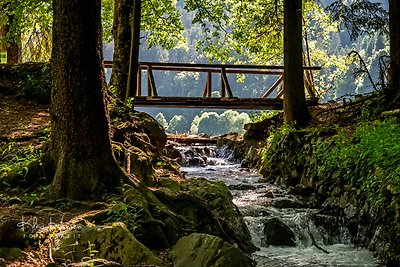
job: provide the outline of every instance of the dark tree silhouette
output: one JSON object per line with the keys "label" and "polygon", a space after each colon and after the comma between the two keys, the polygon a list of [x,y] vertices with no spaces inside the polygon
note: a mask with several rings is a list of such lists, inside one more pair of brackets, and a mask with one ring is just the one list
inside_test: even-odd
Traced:
{"label": "dark tree silhouette", "polygon": [[291,123],[295,123],[297,127],[303,127],[307,125],[311,118],[307,106],[305,97],[304,84],[303,58],[302,55],[302,1],[292,0],[285,0],[284,3],[284,86],[284,107],[285,121]]}

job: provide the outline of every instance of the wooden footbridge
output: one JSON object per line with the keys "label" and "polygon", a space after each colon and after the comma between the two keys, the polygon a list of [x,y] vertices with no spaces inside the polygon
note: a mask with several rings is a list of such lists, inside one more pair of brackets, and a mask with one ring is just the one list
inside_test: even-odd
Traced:
{"label": "wooden footbridge", "polygon": [[[218,64],[198,64],[176,63],[140,62],[139,65],[136,93],[134,95],[134,105],[141,107],[172,107],[177,108],[181,107],[192,108],[231,109],[255,109],[259,110],[263,109],[272,110],[283,109],[283,94],[284,86],[283,82],[284,66],[250,65]],[[204,88],[202,95],[197,97],[169,96],[160,96],[158,93],[153,72],[156,71],[189,72],[207,73]],[[235,97],[231,89],[227,74],[246,74],[269,75],[276,76],[276,81],[266,89],[264,94],[257,98],[243,98]],[[305,87],[308,105],[316,105],[319,99],[315,89],[312,71],[319,70],[322,68],[318,67],[304,66]],[[218,75],[220,79],[220,97],[212,97],[212,81],[213,75]],[[142,80],[143,72],[147,72],[147,95],[142,95]],[[112,61],[104,61],[104,68],[112,68]]]}

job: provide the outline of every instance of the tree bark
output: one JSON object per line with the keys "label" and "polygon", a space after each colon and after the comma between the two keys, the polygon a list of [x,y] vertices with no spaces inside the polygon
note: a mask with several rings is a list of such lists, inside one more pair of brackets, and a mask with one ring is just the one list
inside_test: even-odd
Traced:
{"label": "tree bark", "polygon": [[390,41],[390,65],[388,86],[388,90],[387,95],[389,103],[390,102],[396,99],[400,96],[400,30],[400,2],[397,0],[389,0],[389,19]]}
{"label": "tree bark", "polygon": [[302,1],[298,0],[284,0],[284,107],[285,121],[289,123],[294,123],[298,127],[303,127],[307,125],[311,118],[306,103],[304,85],[304,75],[302,53],[303,49],[302,44]]}
{"label": "tree bark", "polygon": [[130,54],[129,67],[127,87],[126,98],[124,99],[128,99],[128,97],[135,97],[135,92],[137,88],[138,82],[139,58],[140,40],[141,13],[142,0],[135,0],[134,3],[133,14],[133,18],[131,21],[131,29],[132,29]]}
{"label": "tree bark", "polygon": [[127,90],[127,86],[129,69],[130,52],[131,44],[131,36],[132,32],[130,20],[133,8],[133,0],[114,0],[114,15],[113,28],[114,46],[113,65],[111,78],[110,85],[114,86],[118,90],[119,96],[121,100],[125,99]]}
{"label": "tree bark", "polygon": [[104,72],[102,65],[103,58],[101,43],[101,21],[100,16],[101,0],[53,0],[54,17],[53,26],[52,72],[51,123],[52,157],[56,167],[56,173],[49,192],[53,198],[87,199],[103,189],[112,190],[118,186],[125,175],[114,159],[112,152],[109,133],[109,119],[105,100],[106,88]]}

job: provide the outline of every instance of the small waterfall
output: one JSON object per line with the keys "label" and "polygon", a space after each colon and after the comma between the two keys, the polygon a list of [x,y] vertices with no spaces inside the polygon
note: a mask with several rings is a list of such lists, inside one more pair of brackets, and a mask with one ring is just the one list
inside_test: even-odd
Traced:
{"label": "small waterfall", "polygon": [[[200,177],[212,180],[225,182],[231,190],[234,203],[242,213],[250,231],[253,243],[261,249],[252,255],[258,266],[276,267],[280,266],[291,267],[305,266],[312,267],[351,267],[374,267],[383,266],[368,250],[356,247],[351,244],[351,236],[348,229],[337,215],[326,213],[320,210],[308,208],[306,204],[295,196],[288,194],[285,189],[270,184],[256,183],[260,177],[255,171],[241,168],[239,163],[229,160],[232,156],[229,150],[225,148],[218,148],[214,146],[187,146],[179,148],[184,158],[184,166],[180,169],[187,173],[186,178]],[[198,160],[191,160],[194,158],[202,158],[202,164],[196,164]]]}

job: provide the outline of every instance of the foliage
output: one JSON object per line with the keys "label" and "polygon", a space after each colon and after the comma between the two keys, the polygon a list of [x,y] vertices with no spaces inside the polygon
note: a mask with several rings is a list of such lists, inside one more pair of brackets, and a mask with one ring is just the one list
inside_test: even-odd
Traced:
{"label": "foliage", "polygon": [[263,110],[263,111],[252,112],[250,115],[250,119],[252,123],[259,122],[263,121],[263,120],[271,118],[279,114],[283,113],[283,111],[279,110],[266,110],[268,111]]}
{"label": "foliage", "polygon": [[40,104],[50,103],[51,91],[51,79],[50,66],[46,64],[40,71],[39,73],[22,75],[21,85],[23,93],[32,101],[35,103]]}
{"label": "foliage", "polygon": [[4,11],[0,13],[0,26],[7,25],[9,26],[10,30],[6,36],[0,42],[4,44],[15,43],[22,45],[22,53],[24,61],[41,61],[50,59],[51,43],[52,8],[51,0],[28,0],[24,1],[6,0],[0,0],[0,5]]}
{"label": "foliage", "polygon": [[346,2],[340,1],[335,1],[325,9],[331,14],[333,19],[340,22],[340,27],[349,30],[351,38],[355,39],[365,33],[378,32],[382,34],[389,34],[389,18],[388,11],[383,8],[381,3],[374,3],[368,0],[354,0]]}
{"label": "foliage", "polygon": [[180,132],[180,133],[184,132],[188,132],[189,130],[190,125],[186,118],[182,115],[176,115],[172,117],[168,125],[167,132],[171,133],[175,133]]}
{"label": "foliage", "polygon": [[225,134],[229,132],[242,133],[244,132],[243,127],[244,124],[250,122],[250,119],[247,113],[240,113],[236,111],[230,110],[226,110],[220,115],[215,112],[204,112],[199,116],[195,117],[190,128],[191,133],[195,134],[200,133],[205,133],[211,135],[218,135]]}
{"label": "foliage", "polygon": [[39,165],[43,165],[42,161],[43,155],[42,151],[32,146],[27,147],[23,148],[18,147],[15,143],[3,142],[0,145],[0,178],[9,177],[7,176],[19,177],[23,179],[28,174],[29,168],[34,162],[39,162]]}
{"label": "foliage", "polygon": [[165,129],[167,129],[169,125],[163,114],[164,113],[159,112],[155,117],[155,118],[160,125]]}
{"label": "foliage", "polygon": [[398,198],[393,196],[400,194],[400,128],[395,119],[389,119],[385,121],[366,122],[359,124],[353,133],[347,130],[341,130],[337,136],[330,140],[317,143],[315,146],[315,156],[317,161],[321,163],[317,167],[317,175],[320,177],[326,177],[344,184],[351,184],[358,188],[358,195],[367,200],[378,210],[382,208],[391,207],[395,208],[398,203]]}
{"label": "foliage", "polygon": [[105,222],[123,222],[133,234],[135,230],[139,225],[143,214],[143,208],[137,205],[137,203],[132,202],[128,202],[128,198],[118,195],[111,195],[108,199],[111,203],[111,208],[108,212],[108,217]]}

